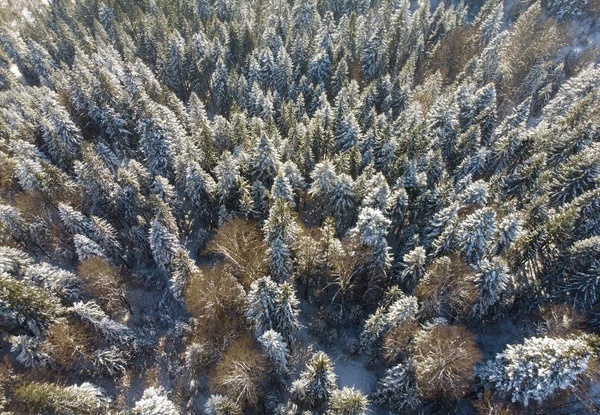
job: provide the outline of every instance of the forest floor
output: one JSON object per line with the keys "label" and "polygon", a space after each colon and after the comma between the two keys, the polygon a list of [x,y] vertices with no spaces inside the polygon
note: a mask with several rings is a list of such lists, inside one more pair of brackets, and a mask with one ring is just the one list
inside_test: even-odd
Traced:
{"label": "forest floor", "polygon": [[[334,367],[334,371],[338,378],[338,385],[340,388],[347,387],[353,387],[368,395],[374,391],[376,386],[378,375],[377,371],[365,368],[366,355],[362,354],[353,356],[349,356],[343,349],[343,340],[345,336],[356,336],[354,328],[342,328],[337,342],[329,344],[325,344],[318,338],[311,334],[309,328],[311,321],[311,317],[316,315],[316,311],[314,305],[300,298],[301,304],[300,322],[303,326],[298,336],[298,340],[300,348],[305,351],[306,357],[309,357],[309,351],[316,351],[321,350],[327,353],[332,360]],[[370,415],[387,415],[388,413],[380,408],[370,404]],[[297,376],[304,368],[303,362],[299,366]]]}

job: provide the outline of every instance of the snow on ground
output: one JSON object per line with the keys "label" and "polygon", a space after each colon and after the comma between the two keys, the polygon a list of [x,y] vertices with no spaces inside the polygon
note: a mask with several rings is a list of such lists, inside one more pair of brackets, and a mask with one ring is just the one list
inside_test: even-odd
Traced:
{"label": "snow on ground", "polygon": [[364,392],[362,393],[369,393],[373,391],[376,385],[377,379],[375,373],[364,368],[364,359],[360,358],[356,359],[343,355],[337,357],[333,357],[334,365],[334,370],[338,378],[339,387],[354,387]]}
{"label": "snow on ground", "polygon": [[508,344],[514,344],[521,343],[527,334],[532,330],[527,327],[527,322],[520,322],[510,318],[506,318],[497,322],[486,325],[479,329],[475,328],[473,331],[477,336],[477,341],[482,351],[485,360],[494,358],[496,354],[502,352]]}
{"label": "snow on ground", "polygon": [[[365,358],[364,354],[357,356],[349,356],[342,351],[341,340],[334,345],[325,345],[318,339],[312,336],[307,329],[310,317],[314,314],[314,306],[303,300],[301,300],[300,310],[301,308],[300,319],[303,326],[298,336],[299,347],[304,349],[306,353],[312,345],[312,351],[322,350],[327,353],[332,360],[334,365],[334,371],[338,378],[338,385],[340,388],[347,387],[353,387],[360,390],[363,394],[370,395],[374,390],[377,383],[377,375],[374,371],[370,370],[365,367]],[[373,405],[369,405],[370,410],[369,415],[387,415],[390,413]],[[300,362],[296,371],[291,380],[295,380],[301,371],[304,370],[304,362]],[[340,340],[344,334],[340,332]]]}

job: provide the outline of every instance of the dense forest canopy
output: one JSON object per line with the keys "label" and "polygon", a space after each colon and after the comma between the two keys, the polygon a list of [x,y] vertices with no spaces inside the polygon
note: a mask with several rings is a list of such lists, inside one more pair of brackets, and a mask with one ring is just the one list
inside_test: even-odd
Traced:
{"label": "dense forest canopy", "polygon": [[417,413],[448,414],[597,413],[600,401],[600,225],[600,0],[431,1],[427,0],[34,0],[0,2],[0,411],[1,415],[202,414],[343,415]]}

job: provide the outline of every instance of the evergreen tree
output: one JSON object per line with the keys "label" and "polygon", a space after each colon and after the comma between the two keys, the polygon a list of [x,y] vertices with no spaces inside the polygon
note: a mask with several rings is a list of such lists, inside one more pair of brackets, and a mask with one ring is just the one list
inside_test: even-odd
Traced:
{"label": "evergreen tree", "polygon": [[187,91],[188,87],[185,58],[185,46],[184,41],[180,34],[176,31],[169,37],[168,47],[163,66],[162,73],[163,81],[180,99],[185,100],[187,99]]}
{"label": "evergreen tree", "polygon": [[419,246],[404,255],[403,259],[404,267],[401,277],[404,283],[410,286],[415,286],[425,274],[426,256],[426,252],[424,248]]}
{"label": "evergreen tree", "polygon": [[282,337],[279,333],[273,330],[267,330],[258,339],[259,343],[260,343],[264,353],[272,362],[277,373],[283,376],[288,372],[289,356],[289,350]]}
{"label": "evergreen tree", "polygon": [[291,250],[282,237],[276,237],[271,243],[267,251],[271,273],[274,278],[278,281],[284,281],[291,279],[294,269],[294,259]]}
{"label": "evergreen tree", "polygon": [[126,326],[111,319],[105,313],[95,302],[91,301],[85,302],[81,301],[73,304],[68,310],[82,320],[90,325],[96,330],[102,333],[107,341],[120,344],[130,344],[132,339],[130,330]]}
{"label": "evergreen tree", "polygon": [[210,224],[213,220],[215,211],[216,195],[216,184],[213,178],[197,163],[193,161],[189,161],[184,168],[181,177],[185,194],[191,201],[199,217]]}
{"label": "evergreen tree", "polygon": [[221,114],[228,114],[228,108],[230,103],[230,99],[229,74],[226,66],[223,60],[219,58],[217,65],[212,77],[211,84],[211,96],[216,109]]}
{"label": "evergreen tree", "polygon": [[369,284],[369,289],[378,287],[381,283],[387,279],[387,274],[391,265],[391,261],[386,238],[391,221],[385,217],[381,211],[368,207],[360,209],[356,226],[352,232],[360,237],[361,242],[371,250],[372,259],[370,263],[370,270],[371,276]]}
{"label": "evergreen tree", "polygon": [[526,339],[522,345],[508,345],[504,352],[497,354],[495,358],[480,369],[479,374],[485,384],[489,385],[499,393],[509,395],[512,401],[522,403],[525,407],[533,400],[541,402],[561,390],[567,390],[572,388],[579,375],[588,369],[588,362],[591,357],[592,352],[584,337],[567,339],[546,337],[534,337]]}
{"label": "evergreen tree", "polygon": [[205,405],[205,410],[207,415],[241,415],[242,411],[238,404],[227,397],[222,395],[211,395],[207,401]]}
{"label": "evergreen tree", "polygon": [[409,363],[401,363],[387,370],[384,377],[379,380],[376,390],[373,396],[373,403],[380,405],[388,405],[395,410],[398,411],[415,408],[421,402],[421,396],[416,383]]}
{"label": "evergreen tree", "polygon": [[260,140],[251,157],[251,176],[253,181],[261,181],[267,188],[271,187],[279,169],[279,162],[277,152],[273,145],[271,140],[263,133]]}
{"label": "evergreen tree", "polygon": [[333,392],[328,406],[329,412],[333,415],[362,415],[366,413],[368,404],[368,398],[359,391],[353,388],[345,387],[344,388]]}
{"label": "evergreen tree", "polygon": [[307,363],[305,371],[302,372],[299,379],[292,384],[292,393],[311,406],[315,406],[329,400],[336,388],[337,378],[333,371],[333,364],[328,355],[323,352],[315,352]]}
{"label": "evergreen tree", "polygon": [[385,212],[388,206],[390,195],[390,190],[387,182],[383,174],[377,173],[370,178],[366,184],[367,192],[362,202],[362,207],[368,207]]}
{"label": "evergreen tree", "polygon": [[287,176],[287,175],[279,173],[275,179],[272,189],[272,200],[281,200],[288,203],[294,210],[296,207],[294,191]]}
{"label": "evergreen tree", "polygon": [[458,246],[469,264],[477,264],[484,256],[488,254],[493,240],[496,229],[495,220],[496,215],[494,210],[490,208],[482,208],[467,216],[460,224],[457,230]]}
{"label": "evergreen tree", "polygon": [[484,259],[478,264],[478,271],[475,277],[475,281],[479,289],[480,295],[479,301],[473,311],[478,314],[483,315],[487,313],[490,307],[498,305],[502,298],[510,287],[511,277],[508,271],[508,267],[504,261],[497,257],[495,257],[490,260]]}
{"label": "evergreen tree", "polygon": [[361,71],[364,79],[368,81],[376,78],[380,76],[385,67],[386,60],[383,42],[384,42],[383,29],[379,27],[373,34],[366,43],[362,53],[360,61],[361,63]]}
{"label": "evergreen tree", "polygon": [[58,300],[48,295],[45,290],[30,285],[25,282],[11,278],[8,274],[4,273],[0,275],[0,314],[4,323],[9,327],[12,325],[17,326],[27,325],[33,327],[46,327],[60,316],[64,311]]}
{"label": "evergreen tree", "polygon": [[361,141],[361,131],[357,120],[353,113],[351,112],[343,116],[337,123],[335,133],[335,147],[337,151],[346,152]]}
{"label": "evergreen tree", "polygon": [[330,56],[326,53],[322,52],[314,56],[309,65],[309,76],[312,78],[313,82],[317,84],[323,88],[327,88],[330,83],[332,72]]}
{"label": "evergreen tree", "polygon": [[246,201],[250,196],[247,182],[243,178],[240,173],[240,168],[239,161],[235,158],[229,152],[225,152],[215,169],[216,187],[216,194],[218,198],[219,204],[224,214],[220,213],[221,217],[218,219],[222,222],[227,219],[228,215],[244,213]]}
{"label": "evergreen tree", "polygon": [[166,272],[170,270],[178,247],[178,241],[176,236],[165,225],[161,218],[157,217],[152,223],[149,238],[150,247],[152,251],[153,257],[156,262],[163,271]]}
{"label": "evergreen tree", "polygon": [[568,1],[562,0],[555,0],[549,3],[549,7],[552,13],[556,14],[559,21],[561,21],[581,15],[582,12],[588,3],[588,0],[572,0]]}
{"label": "evergreen tree", "polygon": [[254,326],[257,334],[261,335],[267,331],[275,329],[275,315],[277,312],[277,296],[279,289],[276,283],[272,281],[269,277],[262,277],[252,283],[248,296],[248,308],[246,312],[246,317]]}
{"label": "evergreen tree", "polygon": [[104,390],[90,383],[85,382],[80,385],[62,386],[50,383],[34,382],[30,382],[20,385],[14,392],[16,401],[21,409],[25,410],[32,413],[63,413],[89,415],[100,413],[107,411],[109,406],[110,400],[107,396]]}
{"label": "evergreen tree", "polygon": [[[175,148],[175,141],[177,137],[183,136],[183,132],[176,125],[176,121],[171,118],[175,116],[167,108],[153,104],[149,104],[148,112],[140,121],[137,127],[137,131],[140,136],[140,146],[146,162],[151,173],[167,177],[171,176],[174,168]],[[169,123],[175,123],[175,125],[169,125]]]}
{"label": "evergreen tree", "polygon": [[337,178],[335,185],[331,191],[331,195],[333,211],[333,215],[335,219],[335,223],[338,234],[343,235],[350,228],[354,221],[356,213],[356,196],[354,188],[354,183],[351,177],[345,174],[341,174]]}
{"label": "evergreen tree", "polygon": [[34,260],[27,254],[19,249],[3,246],[0,249],[0,272],[20,276],[24,274],[26,270],[32,266]]}
{"label": "evergreen tree", "polygon": [[390,196],[388,208],[389,212],[389,216],[391,221],[391,227],[395,232],[398,235],[401,230],[408,212],[409,204],[409,198],[407,193],[404,188],[399,188],[393,191]]}
{"label": "evergreen tree", "polygon": [[386,316],[384,307],[378,307],[377,310],[366,319],[364,327],[360,337],[362,347],[368,350],[373,348],[389,328],[388,322]]}
{"label": "evergreen tree", "polygon": [[288,282],[283,282],[278,288],[276,295],[276,312],[274,316],[275,325],[275,329],[284,336],[284,338],[289,339],[291,335],[300,329],[299,316],[299,302],[296,297],[295,288]]}
{"label": "evergreen tree", "polygon": [[146,415],[179,415],[180,412],[173,402],[168,398],[164,389],[160,388],[151,387],[146,389],[145,389],[141,399],[137,401],[133,410],[135,414]]}
{"label": "evergreen tree", "polygon": [[332,205],[332,193],[337,181],[337,176],[333,164],[329,161],[316,164],[315,168],[311,174],[312,183],[309,192],[313,197],[320,211],[321,216],[321,220],[325,217],[331,215]]}
{"label": "evergreen tree", "polygon": [[90,239],[85,236],[80,234],[76,234],[73,238],[74,243],[76,251],[80,261],[83,261],[91,257],[96,256],[104,257],[105,253],[99,245]]}
{"label": "evergreen tree", "polygon": [[52,76],[51,76],[57,66],[54,60],[48,52],[43,47],[33,40],[29,40],[27,45],[28,51],[28,56],[33,72],[36,76],[41,84],[51,88],[53,87]]}
{"label": "evergreen tree", "polygon": [[415,320],[418,310],[418,306],[416,298],[411,296],[403,296],[395,301],[388,307],[383,306],[378,308],[375,313],[367,318],[363,331],[360,336],[363,347],[371,349],[379,343],[384,334],[394,327],[399,327],[405,322]]}
{"label": "evergreen tree", "polygon": [[13,336],[8,339],[11,345],[11,352],[16,354],[16,360],[25,367],[32,368],[45,366],[51,364],[51,359],[44,349],[44,343],[40,338],[23,335],[18,336]]}
{"label": "evergreen tree", "polygon": [[5,231],[13,238],[17,241],[22,242],[26,241],[27,235],[27,229],[26,224],[23,219],[20,213],[16,209],[9,205],[2,204],[0,207],[0,224]]}
{"label": "evergreen tree", "polygon": [[41,130],[43,139],[47,150],[53,161],[63,168],[69,168],[74,160],[78,157],[83,138],[79,129],[71,119],[66,110],[56,102],[56,99],[50,94],[51,99],[47,99],[42,105],[42,110],[43,116],[41,124]]}
{"label": "evergreen tree", "polygon": [[25,275],[25,279],[42,288],[53,295],[68,303],[82,300],[86,295],[84,291],[84,286],[83,281],[71,272],[46,263],[39,263],[29,266],[26,270]]}
{"label": "evergreen tree", "polygon": [[265,220],[263,228],[265,236],[265,241],[268,244],[272,244],[278,239],[289,247],[292,247],[296,241],[300,233],[300,228],[296,220],[296,218],[289,204],[282,200],[275,200],[275,201],[269,212],[269,217]]}

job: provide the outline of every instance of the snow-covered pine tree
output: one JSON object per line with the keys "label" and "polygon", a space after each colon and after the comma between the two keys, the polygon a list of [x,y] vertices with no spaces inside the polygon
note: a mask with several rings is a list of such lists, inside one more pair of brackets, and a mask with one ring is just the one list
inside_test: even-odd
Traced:
{"label": "snow-covered pine tree", "polygon": [[408,212],[409,204],[409,198],[406,190],[402,187],[398,187],[397,189],[393,190],[389,198],[389,203],[387,208],[391,222],[391,229],[398,235],[401,230]]}
{"label": "snow-covered pine tree", "polygon": [[384,36],[383,27],[376,29],[366,42],[360,59],[361,65],[361,71],[363,78],[367,81],[377,78],[385,68],[386,60],[384,42]]}
{"label": "snow-covered pine tree", "polygon": [[361,344],[364,349],[369,350],[373,349],[380,340],[389,327],[386,315],[386,311],[384,307],[378,307],[377,310],[366,319],[363,330],[360,336]]}
{"label": "snow-covered pine tree", "polygon": [[278,237],[273,240],[267,250],[267,252],[271,274],[277,281],[282,282],[286,280],[291,279],[294,271],[294,259],[290,248],[283,239],[282,237]]}
{"label": "snow-covered pine tree", "polygon": [[328,88],[331,80],[332,71],[332,67],[331,60],[328,54],[324,52],[321,52],[314,56],[309,64],[309,71],[308,73],[314,83],[324,88]]}
{"label": "snow-covered pine tree", "polygon": [[404,323],[414,321],[418,311],[417,299],[412,296],[403,296],[392,303],[389,307],[381,306],[372,314],[366,319],[364,327],[360,337],[362,346],[369,351],[375,351],[385,333],[391,329],[400,326]]}
{"label": "snow-covered pine tree", "polygon": [[403,260],[404,268],[401,275],[402,281],[408,286],[415,287],[425,274],[425,267],[427,259],[426,251],[423,247],[419,246],[404,255]]}
{"label": "snow-covered pine tree", "polygon": [[356,207],[357,201],[354,186],[354,182],[350,176],[346,174],[342,174],[337,177],[336,183],[331,191],[331,200],[337,233],[340,235],[344,235],[354,222],[356,214]]}
{"label": "snow-covered pine tree", "polygon": [[367,191],[365,196],[362,201],[362,207],[369,207],[380,211],[385,212],[389,203],[390,191],[389,186],[384,176],[381,173],[377,173],[370,178],[366,184]]}
{"label": "snow-covered pine tree", "polygon": [[361,141],[361,130],[358,122],[353,112],[347,109],[347,113],[337,122],[335,132],[335,147],[338,152],[347,152]]}
{"label": "snow-covered pine tree", "polygon": [[80,385],[64,386],[60,386],[56,384],[44,382],[27,382],[17,387],[14,392],[14,396],[19,408],[25,411],[33,413],[51,413],[84,414],[104,413],[108,411],[110,400],[105,391],[99,387],[87,382],[81,383]]}
{"label": "snow-covered pine tree", "polygon": [[286,174],[279,173],[275,178],[271,192],[271,198],[274,200],[278,199],[286,202],[295,210],[296,206],[294,190]]}
{"label": "snow-covered pine tree", "polygon": [[559,21],[564,21],[575,17],[581,15],[583,11],[588,3],[588,0],[554,0],[549,2],[549,8],[552,13],[556,15]]}
{"label": "snow-covered pine tree", "polygon": [[216,181],[216,194],[220,205],[226,216],[219,218],[222,223],[230,215],[243,213],[244,209],[244,200],[250,197],[248,185],[244,178],[241,176],[239,160],[234,157],[231,153],[227,152],[222,154],[214,172]]}
{"label": "snow-covered pine tree", "polygon": [[299,316],[299,302],[296,296],[295,290],[293,286],[290,282],[283,282],[278,288],[275,299],[276,303],[276,311],[274,316],[275,330],[282,334],[284,338],[289,339],[291,335],[300,329]]}
{"label": "snow-covered pine tree", "polygon": [[226,396],[220,395],[211,395],[206,402],[205,406],[205,410],[207,415],[242,415],[242,411],[240,407],[237,403]]}
{"label": "snow-covered pine tree", "polygon": [[512,276],[509,273],[508,267],[505,261],[498,257],[494,257],[489,260],[485,259],[481,260],[477,265],[478,271],[474,276],[474,280],[479,290],[480,297],[478,302],[474,307],[473,312],[479,315],[484,315],[489,312],[489,309],[494,306],[499,306],[502,298],[504,297],[511,287]]}
{"label": "snow-covered pine tree", "polygon": [[144,415],[180,415],[181,413],[174,403],[169,398],[165,390],[161,387],[150,387],[145,389],[142,396],[135,404],[133,411],[135,414]]}
{"label": "snow-covered pine tree", "polygon": [[71,303],[82,300],[86,295],[83,281],[73,273],[47,263],[40,262],[27,267],[24,277],[27,281],[46,290],[53,295],[70,304]]}
{"label": "snow-covered pine tree", "polygon": [[98,304],[93,301],[85,302],[81,301],[73,304],[68,310],[80,319],[90,325],[96,330],[102,333],[106,340],[113,343],[122,344],[130,344],[132,339],[131,331],[128,327],[109,318],[106,313],[102,310]]}
{"label": "snow-covered pine tree", "polygon": [[498,255],[508,250],[514,241],[520,236],[523,231],[522,227],[523,221],[520,213],[514,212],[506,215],[498,225],[498,236],[495,250]]}
{"label": "snow-covered pine tree", "polygon": [[5,246],[0,246],[0,273],[6,273],[18,276],[22,276],[25,272],[33,263],[33,259],[26,253],[18,249]]}
{"label": "snow-covered pine tree", "polygon": [[214,105],[217,111],[221,114],[228,114],[230,99],[229,75],[227,67],[223,59],[220,56],[218,62],[217,60],[216,68],[212,76],[211,85],[211,94]]}
{"label": "snow-covered pine tree", "polygon": [[275,327],[275,315],[277,311],[277,295],[280,287],[267,276],[254,281],[251,285],[247,300],[248,304],[248,308],[246,311],[246,316],[249,322],[251,322],[259,336],[268,330],[273,330]]}
{"label": "snow-covered pine tree", "polygon": [[37,77],[40,84],[47,86],[49,88],[53,88],[52,75],[57,66],[54,60],[48,52],[39,44],[33,40],[29,40],[27,45],[28,51],[28,57],[30,61],[33,72]]}
{"label": "snow-covered pine tree", "polygon": [[0,314],[6,325],[10,327],[11,325],[18,326],[46,327],[64,313],[64,309],[56,298],[49,296],[46,291],[38,287],[31,286],[24,281],[15,279],[5,273],[0,274]]}
{"label": "snow-covered pine tree", "polygon": [[277,174],[279,169],[279,161],[277,151],[271,139],[267,135],[263,133],[257,146],[252,153],[250,161],[251,175],[252,181],[261,181],[266,187],[270,189]]}
{"label": "snow-covered pine tree", "polygon": [[269,212],[269,217],[265,220],[263,228],[265,236],[265,241],[268,244],[273,243],[276,239],[280,239],[290,247],[292,247],[300,233],[300,228],[296,221],[296,217],[289,204],[280,199],[276,199]]}
{"label": "snow-covered pine tree", "polygon": [[149,239],[150,246],[154,260],[164,272],[169,272],[172,268],[172,262],[179,246],[178,239],[165,225],[161,217],[156,217],[151,224]]}
{"label": "snow-covered pine tree", "polygon": [[277,373],[282,376],[286,375],[288,371],[289,357],[289,351],[286,343],[285,343],[281,334],[273,330],[267,330],[258,338],[259,344],[260,342],[264,354],[270,359],[274,366]]}
{"label": "snow-covered pine tree", "polygon": [[333,371],[333,363],[326,353],[320,351],[313,354],[306,364],[306,369],[300,374],[300,378],[292,384],[292,390],[291,392],[293,396],[311,406],[316,406],[328,400],[336,389],[337,377]]}
{"label": "snow-covered pine tree", "polygon": [[42,137],[47,150],[53,161],[63,168],[70,168],[72,163],[79,155],[81,144],[83,139],[80,130],[70,117],[67,111],[58,103],[55,95],[49,92],[47,100],[42,103],[42,110],[43,116],[41,124]]}
{"label": "snow-covered pine tree", "polygon": [[497,354],[494,360],[486,362],[478,371],[478,375],[484,383],[499,393],[509,395],[513,402],[518,402],[527,407],[532,400],[541,402],[562,390],[568,390],[572,388],[580,375],[588,369],[588,362],[593,353],[584,336],[569,338],[534,337],[525,339],[524,344],[508,345],[502,353]]}
{"label": "snow-covered pine tree", "polygon": [[496,229],[496,213],[492,208],[486,207],[474,212],[465,218],[458,226],[457,233],[458,246],[464,255],[467,262],[472,265],[476,265],[484,256],[488,254],[493,245]]}
{"label": "snow-covered pine tree", "polygon": [[126,362],[124,353],[114,345],[110,346],[111,347],[96,350],[92,358],[95,369],[100,373],[104,373],[113,376],[123,373],[125,369]]}
{"label": "snow-covered pine tree", "polygon": [[16,354],[16,360],[25,367],[30,368],[40,367],[48,365],[51,363],[51,359],[47,352],[49,348],[41,338],[24,335],[20,335],[18,336],[12,336],[8,339],[11,346],[11,352]]}
{"label": "snow-covered pine tree", "polygon": [[401,363],[387,370],[383,378],[379,380],[375,391],[372,397],[374,403],[380,405],[389,405],[393,410],[398,411],[415,408],[421,401],[421,395],[416,384],[410,364],[408,363]]}
{"label": "snow-covered pine tree", "polygon": [[391,304],[386,312],[385,317],[388,327],[391,328],[397,327],[407,321],[415,321],[419,308],[416,297],[410,296],[404,296]]}
{"label": "snow-covered pine tree", "polygon": [[75,246],[76,251],[80,261],[96,256],[105,257],[106,255],[104,251],[97,243],[83,235],[79,234],[75,234],[73,237],[73,241]]}
{"label": "snow-covered pine tree", "polygon": [[191,201],[199,217],[208,223],[214,221],[216,197],[216,184],[213,178],[194,160],[191,160],[186,163],[181,175],[181,181],[183,184],[184,192]]}
{"label": "snow-covered pine tree", "polygon": [[337,181],[337,176],[332,162],[328,160],[317,164],[311,174],[312,183],[309,191],[310,195],[314,198],[321,215],[321,220],[327,216],[331,215],[333,207],[332,202],[332,193]]}
{"label": "snow-covered pine tree", "polygon": [[366,413],[369,402],[366,396],[361,391],[354,388],[346,387],[341,389],[334,391],[330,399],[328,406],[328,414],[335,415],[363,415]]}
{"label": "snow-covered pine tree", "polygon": [[179,98],[183,100],[187,99],[188,83],[186,69],[185,42],[177,30],[174,31],[169,38],[168,47],[164,61],[162,71],[162,77],[164,84],[172,90]]}
{"label": "snow-covered pine tree", "polygon": [[386,238],[391,221],[385,217],[381,211],[369,207],[365,207],[360,210],[356,226],[351,232],[357,235],[362,243],[370,249],[372,258],[369,264],[371,277],[370,278],[368,290],[375,289],[386,279],[391,266],[391,257],[388,251],[388,246]]}
{"label": "snow-covered pine tree", "polygon": [[471,183],[465,188],[463,192],[458,195],[459,200],[462,206],[472,206],[483,207],[486,203],[489,196],[489,186],[484,180],[478,180]]}

